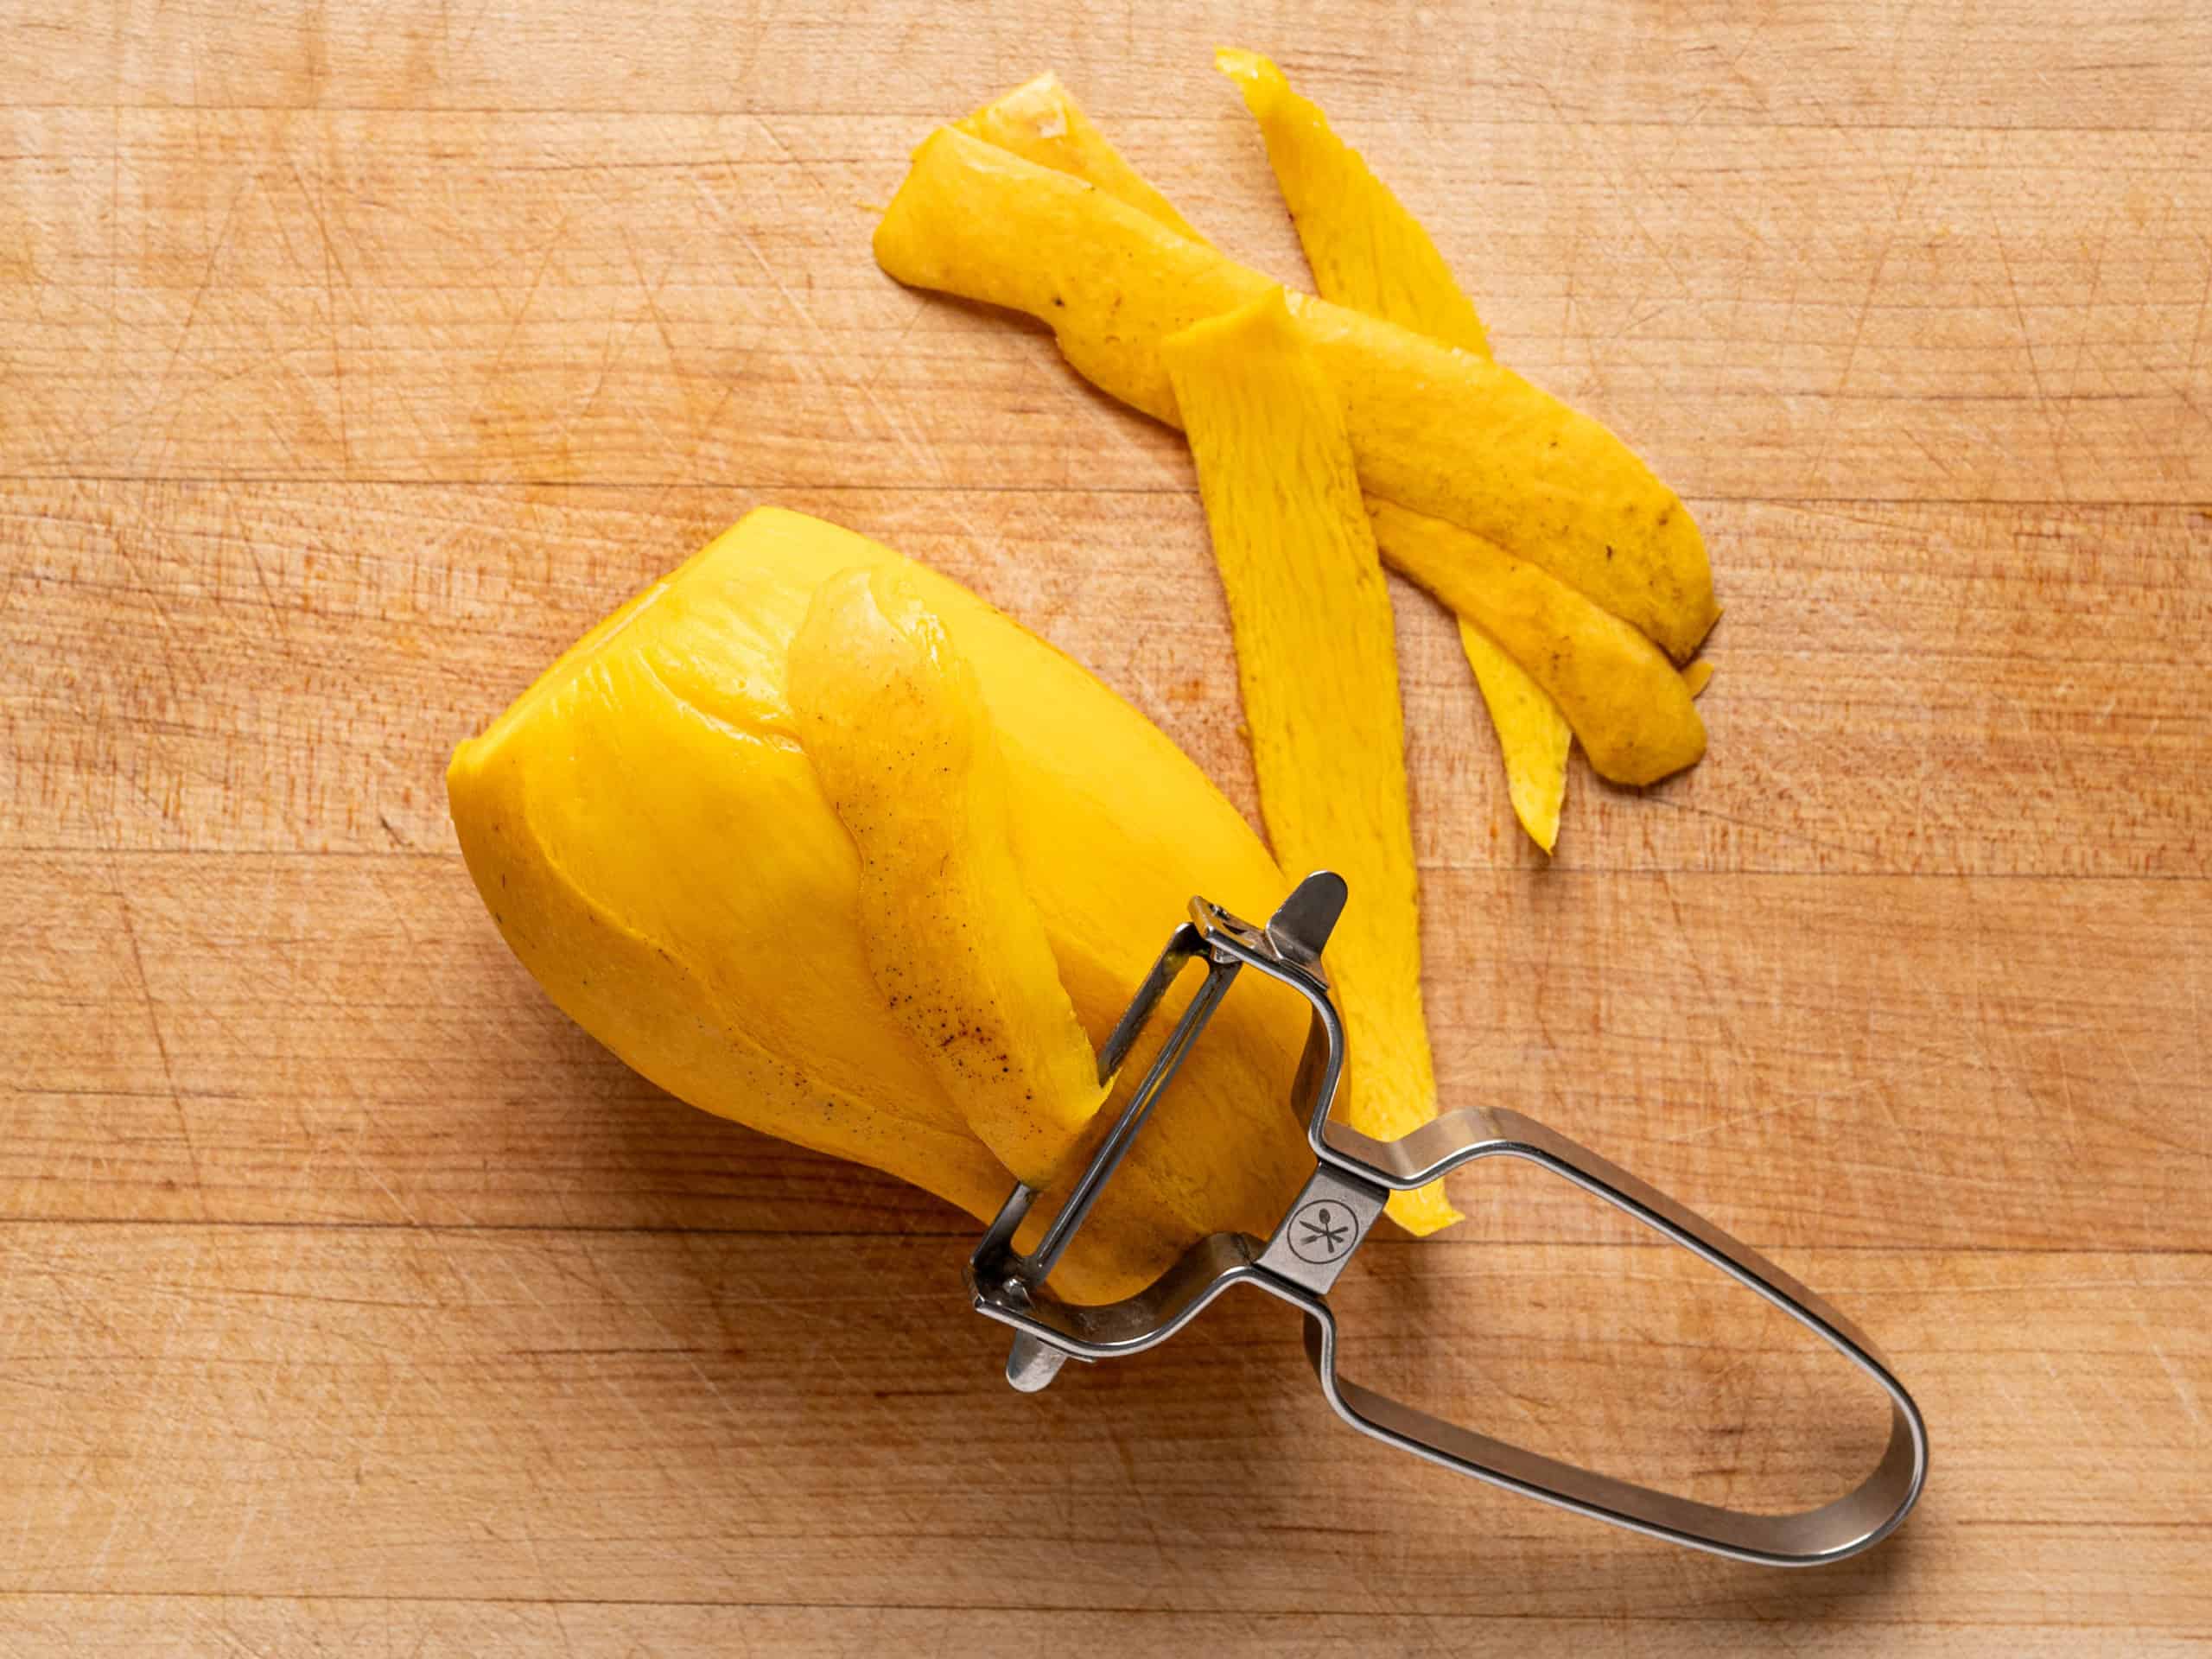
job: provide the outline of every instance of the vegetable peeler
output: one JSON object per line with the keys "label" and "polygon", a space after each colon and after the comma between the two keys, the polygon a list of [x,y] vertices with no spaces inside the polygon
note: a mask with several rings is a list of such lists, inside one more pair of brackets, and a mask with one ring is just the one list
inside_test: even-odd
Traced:
{"label": "vegetable peeler", "polygon": [[[1017,1390],[1042,1390],[1071,1357],[1088,1363],[1138,1352],[1168,1339],[1222,1293],[1241,1283],[1267,1291],[1302,1312],[1306,1352],[1328,1403],[1353,1428],[1445,1468],[1643,1534],[1747,1562],[1798,1567],[1840,1560],[1874,1546],[1903,1522],[1925,1484],[1929,1450],[1924,1421],[1911,1396],[1859,1328],[1773,1263],[1624,1171],[1518,1113],[1492,1107],[1454,1109],[1395,1141],[1377,1141],[1330,1118],[1345,1063],[1344,1031],[1321,965],[1322,951],[1349,896],[1342,877],[1323,870],[1301,881],[1264,926],[1255,926],[1198,898],[1149,972],[1099,1057],[1102,1083],[1118,1071],[1172,986],[1190,964],[1203,966],[1203,980],[1033,1251],[1017,1255],[1013,1238],[1039,1192],[1017,1184],[974,1252],[966,1274],[976,1311],[1015,1330],[1006,1376]],[[1326,1295],[1382,1214],[1389,1192],[1421,1187],[1464,1164],[1497,1155],[1530,1161],[1633,1217],[1725,1273],[1824,1340],[1883,1389],[1892,1406],[1890,1438],[1878,1465],[1853,1491],[1817,1509],[1789,1515],[1756,1514],[1696,1502],[1580,1468],[1440,1421],[1338,1376],[1337,1325]],[[1248,969],[1285,983],[1306,999],[1312,1021],[1292,1096],[1318,1165],[1268,1240],[1228,1231],[1201,1239],[1145,1291],[1103,1306],[1067,1304],[1044,1285],[1236,976]]]}

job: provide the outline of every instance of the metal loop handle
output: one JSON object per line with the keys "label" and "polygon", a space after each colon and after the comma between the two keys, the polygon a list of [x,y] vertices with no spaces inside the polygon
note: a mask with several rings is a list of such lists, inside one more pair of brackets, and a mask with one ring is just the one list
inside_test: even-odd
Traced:
{"label": "metal loop handle", "polygon": [[1329,1402],[1352,1427],[1426,1459],[1573,1511],[1697,1548],[1771,1566],[1809,1566],[1841,1560],[1873,1546],[1899,1525],[1917,1500],[1929,1471],[1929,1443],[1924,1422],[1915,1402],[1863,1332],[1791,1275],[1716,1226],[1603,1158],[1517,1112],[1471,1108],[1446,1115],[1395,1142],[1379,1142],[1336,1122],[1325,1126],[1330,1146],[1391,1189],[1414,1188],[1483,1157],[1506,1156],[1536,1164],[1638,1220],[1724,1272],[1827,1343],[1883,1389],[1892,1405],[1890,1439],[1877,1467],[1853,1491],[1820,1508],[1792,1515],[1761,1515],[1707,1504],[1588,1471],[1443,1421],[1338,1376],[1335,1321],[1326,1311],[1306,1318],[1307,1353]]}
{"label": "metal loop handle", "polygon": [[[1139,1351],[1166,1339],[1230,1287],[1251,1283],[1303,1312],[1307,1353],[1328,1402],[1354,1428],[1441,1466],[1630,1530],[1746,1561],[1796,1567],[1839,1560],[1873,1546],[1901,1523],[1921,1494],[1929,1462],[1927,1428],[1916,1404],[1863,1332],[1793,1277],[1740,1242],[1615,1165],[1516,1111],[1477,1108],[1450,1111],[1395,1141],[1381,1141],[1330,1119],[1345,1058],[1343,1027],[1319,968],[1323,947],[1347,897],[1342,879],[1323,871],[1304,880],[1262,929],[1197,899],[1112,1036],[1101,1070],[1117,1068],[1175,977],[1192,962],[1204,963],[1207,976],[1033,1253],[1017,1255],[1012,1239],[1037,1192],[1017,1185],[970,1260],[968,1279],[976,1310],[1016,1330],[1007,1378],[1026,1391],[1046,1387],[1067,1358],[1092,1361]],[[1725,1273],[1821,1338],[1883,1388],[1892,1405],[1890,1440],[1877,1468],[1850,1493],[1815,1510],[1787,1516],[1760,1515],[1703,1503],[1600,1474],[1442,1421],[1338,1376],[1336,1324],[1325,1295],[1382,1214],[1388,1192],[1421,1187],[1465,1164],[1497,1155],[1532,1161],[1640,1221]],[[1310,1035],[1294,1094],[1318,1161],[1315,1173],[1267,1242],[1225,1232],[1201,1240],[1144,1292],[1108,1306],[1072,1306],[1050,1293],[1044,1282],[1230,985],[1248,967],[1297,988],[1311,1007]]]}

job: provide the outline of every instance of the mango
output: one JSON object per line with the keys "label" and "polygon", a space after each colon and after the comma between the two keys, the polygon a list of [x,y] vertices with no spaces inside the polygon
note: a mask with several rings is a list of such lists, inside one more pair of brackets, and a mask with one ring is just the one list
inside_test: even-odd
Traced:
{"label": "mango", "polygon": [[[1516,815],[1547,853],[1554,848],[1564,797],[1569,734],[1580,735],[1599,775],[1630,785],[1653,782],[1653,755],[1689,765],[1705,751],[1705,732],[1691,705],[1652,677],[1665,670],[1656,652],[1625,640],[1618,620],[1554,575],[1478,537],[1415,535],[1370,494],[1385,560],[1459,613],[1462,643],[1498,734]],[[1253,99],[1268,135],[1269,151],[1291,204],[1311,261],[1362,302],[1394,308],[1393,320],[1471,349],[1482,326],[1422,230],[1357,155],[1336,139],[1316,106],[1262,89]],[[1180,219],[1149,185],[1132,194],[1120,167],[1101,166],[1089,147],[1063,146],[1037,154],[1050,165],[1171,226]],[[1421,282],[1395,280],[1357,251],[1368,221],[1389,245],[1427,247]],[[1239,79],[1265,79],[1263,58],[1226,51],[1218,59]],[[1522,664],[1540,661],[1556,696]],[[1574,720],[1627,724],[1575,729]],[[975,129],[996,132],[1005,124],[995,118]],[[1500,722],[1500,710],[1510,711],[1511,731]],[[1056,96],[1071,110],[1074,103],[1062,88]]]}
{"label": "mango", "polygon": [[[1091,1044],[1101,1045],[1194,893],[1264,916],[1287,889],[1281,869],[1234,808],[1163,734],[1078,665],[956,584],[849,531],[791,512],[760,509],[587,633],[483,733],[459,746],[446,776],[453,819],[469,872],[507,944],[562,1009],[640,1073],[684,1100],[773,1135],[893,1173],[986,1218],[1003,1200],[1013,1179],[887,1002],[869,965],[863,862],[807,756],[791,696],[791,647],[823,585],[851,568],[898,572],[971,667],[1006,766],[1007,830],[1019,882],[1040,915],[1060,981]],[[1306,1030],[1303,1005],[1279,987],[1255,982],[1230,997],[1053,1278],[1075,1300],[1105,1300],[1140,1289],[1205,1232],[1269,1230],[1312,1168],[1287,1104]]]}
{"label": "mango", "polygon": [[1645,636],[1491,541],[1454,524],[1370,498],[1368,504],[1378,543],[1391,564],[1505,646],[1561,710],[1599,775],[1626,785],[1648,785],[1694,763],[1705,753],[1706,734],[1683,677]]}
{"label": "mango", "polygon": [[1046,72],[954,124],[959,130],[1046,168],[1086,179],[1186,238],[1203,244],[1205,240],[1166,198],[1135,170],[1096,127],[1054,74]]}
{"label": "mango", "polygon": [[1491,355],[1484,326],[1425,229],[1352,148],[1336,135],[1320,107],[1295,92],[1274,62],[1252,52],[1224,48],[1216,54],[1217,67],[1235,83],[1262,132],[1276,182],[1289,211],[1319,296],[1338,305],[1402,326],[1486,359]]}
{"label": "mango", "polygon": [[[1227,48],[1217,53],[1217,67],[1236,85],[1262,131],[1272,167],[1321,297],[1488,359],[1492,353],[1481,317],[1422,226],[1353,148],[1337,136],[1320,107],[1294,92],[1274,64],[1257,54]],[[1459,626],[1465,656],[1496,729],[1516,817],[1544,852],[1554,850],[1565,795],[1571,728],[1558,705],[1501,645],[1472,622],[1462,620]]]}
{"label": "mango", "polygon": [[1497,737],[1512,809],[1526,833],[1548,854],[1554,849],[1564,803],[1572,729],[1560,704],[1480,626],[1462,618],[1458,624],[1462,646]]}
{"label": "mango", "polygon": [[1047,1189],[1103,1101],[1095,1054],[1062,982],[1040,912],[1023,884],[1013,849],[1005,764],[976,672],[899,569],[859,567],[822,585],[790,647],[789,691],[804,753],[860,858],[860,922],[870,972],[894,1020],[908,1033],[976,1135],[1018,1179]]}

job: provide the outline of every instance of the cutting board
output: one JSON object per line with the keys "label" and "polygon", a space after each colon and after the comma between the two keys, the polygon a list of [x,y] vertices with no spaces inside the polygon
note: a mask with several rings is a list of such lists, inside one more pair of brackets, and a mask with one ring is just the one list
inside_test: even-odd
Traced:
{"label": "cutting board", "polygon": [[[139,1654],[1320,1653],[2175,1654],[2212,1635],[2211,883],[2212,25],[2183,3],[1310,6],[776,4],[233,6],[97,0],[0,23],[0,1652]],[[1707,536],[1722,601],[1704,764],[1640,794],[1575,772],[1557,857],[1524,843],[1447,620],[1396,589],[1433,1038],[1446,1096],[1523,1107],[1707,1211],[1863,1320],[1925,1407],[1936,1453],[1925,1503],[1886,1547],[1838,1568],[1789,1575],[1687,1554],[1454,1479],[1341,1430],[1314,1389],[1286,1311],[1232,1297],[1161,1351],[1016,1396],[958,1279],[975,1224],[926,1196],[689,1110],[570,1028],[504,950],[459,862],[439,781],[444,757],[591,621],[756,503],[782,502],[866,531],[967,582],[1099,672],[1252,809],[1225,619],[1180,442],[1077,383],[1035,327],[891,284],[868,257],[872,221],[929,127],[1047,66],[1221,245],[1295,280],[1302,267],[1253,130],[1209,56],[1225,40],[1274,54],[1436,232],[1512,365],[1610,423],[1682,493]],[[1503,1437],[1722,1502],[1779,1510],[1841,1491],[1880,1444],[1880,1406],[1781,1321],[1541,1176],[1464,1176],[1454,1234],[1372,1245],[1340,1291],[1354,1374]]]}

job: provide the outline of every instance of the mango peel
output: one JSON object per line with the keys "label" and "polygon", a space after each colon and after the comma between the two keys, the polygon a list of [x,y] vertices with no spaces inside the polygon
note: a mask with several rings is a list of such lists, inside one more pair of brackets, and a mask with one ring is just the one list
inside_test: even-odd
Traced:
{"label": "mango peel", "polygon": [[[1492,362],[1314,297],[1292,294],[1287,303],[1306,344],[1340,397],[1360,476],[1370,493],[1493,538],[1641,629],[1680,660],[1691,655],[1717,615],[1703,543],[1685,506],[1605,428]],[[1253,301],[1274,283],[1091,185],[947,127],[924,141],[874,237],[878,263],[897,280],[1023,311],[1052,327],[1069,362],[1105,391],[1173,425],[1177,413],[1158,348],[1167,335]]]}
{"label": "mango peel", "polygon": [[959,130],[1044,167],[1087,180],[1188,238],[1203,244],[1205,240],[1163,195],[1138,172],[1095,125],[1053,73],[1046,72],[954,124]]}
{"label": "mango peel", "polygon": [[[1244,307],[1170,337],[1160,348],[1191,445],[1235,633],[1240,683],[1262,811],[1275,854],[1287,869],[1335,868],[1353,895],[1324,959],[1345,1020],[1351,1125],[1376,1138],[1395,1141],[1436,1116],[1436,1087],[1422,1002],[1418,903],[1391,605],[1334,393],[1307,352],[1277,289]],[[1389,1198],[1392,1218],[1420,1235],[1459,1219],[1439,1184]]]}
{"label": "mango peel", "polygon": [[[1491,354],[1487,333],[1475,308],[1422,226],[1355,149],[1336,135],[1321,108],[1295,92],[1275,65],[1256,54],[1226,48],[1217,54],[1217,67],[1236,85],[1262,131],[1274,176],[1294,221],[1319,294],[1332,302],[1398,324],[1487,359]],[[1497,736],[1512,807],[1525,830],[1548,855],[1555,846],[1565,791],[1572,728],[1559,706],[1503,646],[1474,622],[1459,620],[1463,649]]]}
{"label": "mango peel", "polygon": [[1548,855],[1555,847],[1564,802],[1572,728],[1560,704],[1478,625],[1463,619],[1458,622],[1462,647],[1497,736],[1512,809],[1527,834]]}
{"label": "mango peel", "polygon": [[[1706,734],[1693,707],[1658,677],[1669,673],[1662,654],[1646,641],[1641,649],[1624,639],[1620,621],[1566,582],[1484,537],[1380,534],[1383,557],[1496,641],[1510,663],[1474,664],[1486,701],[1524,702],[1523,683],[1555,702],[1601,777],[1623,784],[1647,785],[1703,755]],[[1105,273],[1080,265],[1069,268],[1070,284],[1100,289],[1078,303],[1048,306],[1063,353],[1089,378],[1116,389],[1084,366],[1095,356],[1109,374],[1126,364],[1126,352],[1090,347],[1063,316],[1118,312],[1122,289],[1141,291],[1140,310],[1156,310],[1179,297],[1192,321],[1247,303],[1274,285],[1225,261],[1200,260],[1160,270],[1126,263]],[[1549,764],[1543,750],[1507,749],[1510,786],[1526,775],[1521,795],[1564,794],[1565,757]],[[1083,151],[1063,149],[1056,164],[1075,170],[1066,176],[1116,200],[1121,181],[1111,170],[1092,171]],[[1501,575],[1510,577],[1509,590],[1491,594],[1486,586]],[[1630,722],[1628,730],[1605,728],[1618,712]],[[1132,211],[1156,218],[1140,200],[1123,200]],[[1370,493],[1368,504],[1380,518],[1385,504]],[[1147,409],[1173,424],[1174,410]],[[988,158],[965,160],[988,172]],[[1005,257],[1026,257],[1010,244]]]}
{"label": "mango peel", "polygon": [[1295,92],[1274,64],[1255,53],[1225,48],[1216,54],[1217,67],[1236,85],[1261,130],[1271,165],[1320,296],[1339,305],[1411,329],[1487,359],[1491,355],[1487,334],[1475,306],[1460,289],[1426,230],[1351,147],[1336,136],[1320,107]]}
{"label": "mango peel", "polygon": [[789,691],[804,753],[860,858],[861,935],[871,972],[887,1005],[978,1137],[1022,1183],[1047,1189],[1104,1097],[1092,1048],[1062,983],[1042,918],[1024,886],[1013,851],[1004,760],[974,670],[897,567],[855,568],[822,585],[789,649]]}
{"label": "mango peel", "polygon": [[1599,775],[1630,785],[1652,783],[1695,762],[1705,752],[1706,734],[1683,678],[1643,635],[1494,543],[1457,525],[1370,499],[1369,505],[1378,543],[1394,566],[1502,643],[1561,710]]}

